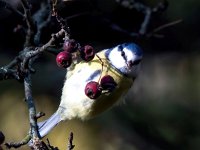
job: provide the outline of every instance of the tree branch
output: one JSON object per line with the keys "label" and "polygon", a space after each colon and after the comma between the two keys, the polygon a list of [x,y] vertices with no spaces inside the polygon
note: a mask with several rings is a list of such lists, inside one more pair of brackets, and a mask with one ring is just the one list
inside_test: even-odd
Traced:
{"label": "tree branch", "polygon": [[22,141],[14,143],[15,142],[5,143],[5,144],[8,149],[13,148],[18,148],[22,146],[27,144],[31,139],[31,136],[29,135],[27,135]]}
{"label": "tree branch", "polygon": [[35,22],[33,20],[33,18],[32,18],[30,9],[29,4],[27,0],[21,0],[22,5],[24,10],[25,16],[26,21],[28,28],[26,36],[26,40],[24,46],[25,47],[27,47],[35,45],[34,42],[34,37],[37,30],[37,28]]}
{"label": "tree branch", "polygon": [[29,111],[29,122],[30,120],[31,131],[30,131],[32,136],[34,136],[31,138],[38,138],[40,136],[38,132],[38,129],[36,115],[36,110],[32,94],[32,91],[31,86],[32,88],[31,81],[31,75],[28,71],[26,75],[25,74],[24,83],[25,99],[26,100]]}
{"label": "tree branch", "polygon": [[115,28],[113,29],[119,30],[119,31],[130,35],[131,36],[135,37],[136,36],[144,36],[148,35],[147,32],[149,25],[151,21],[152,15],[157,13],[165,11],[168,6],[168,2],[167,0],[163,0],[163,1],[158,3],[155,7],[152,8],[140,2],[138,2],[134,0],[116,0],[116,2],[117,2],[124,7],[130,9],[135,9],[139,12],[143,13],[144,14],[144,18],[143,22],[142,22],[138,33],[131,32],[127,32],[123,29],[120,27],[116,25],[113,25],[111,26]]}
{"label": "tree branch", "polygon": [[46,0],[48,1],[43,2],[40,4],[40,8],[33,16],[33,17],[37,24],[37,31],[34,37],[35,44],[38,45],[40,44],[41,40],[41,35],[43,28],[47,26],[50,23],[52,15],[51,14],[51,9],[50,0]]}

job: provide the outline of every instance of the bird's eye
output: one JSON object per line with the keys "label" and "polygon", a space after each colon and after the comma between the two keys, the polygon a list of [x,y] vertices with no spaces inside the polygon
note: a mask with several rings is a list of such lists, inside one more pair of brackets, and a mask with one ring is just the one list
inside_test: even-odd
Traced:
{"label": "bird's eye", "polygon": [[125,56],[125,52],[123,51],[121,51],[121,56],[124,57]]}

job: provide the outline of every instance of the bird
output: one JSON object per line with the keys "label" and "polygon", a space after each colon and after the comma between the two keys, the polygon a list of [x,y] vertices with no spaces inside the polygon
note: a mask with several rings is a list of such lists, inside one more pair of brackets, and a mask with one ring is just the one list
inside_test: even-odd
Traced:
{"label": "bird", "polygon": [[139,72],[143,56],[143,52],[141,48],[136,44],[131,42],[132,43],[123,43],[118,45],[114,47],[105,49],[96,53],[94,58],[89,62],[81,61],[74,66],[73,69],[67,71],[63,86],[61,98],[60,103],[56,112],[48,119],[44,121],[38,123],[38,130],[41,137],[45,136],[57,125],[61,122],[70,120],[76,118],[83,120],[87,120],[93,118],[110,109],[124,97],[132,86]]}

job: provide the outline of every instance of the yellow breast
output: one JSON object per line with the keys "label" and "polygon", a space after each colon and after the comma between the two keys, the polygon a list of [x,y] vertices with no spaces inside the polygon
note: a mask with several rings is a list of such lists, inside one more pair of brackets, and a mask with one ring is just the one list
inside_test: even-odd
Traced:
{"label": "yellow breast", "polygon": [[[127,93],[128,89],[130,89],[133,83],[133,80],[125,76],[118,71],[110,64],[109,60],[107,60],[105,56],[104,51],[103,52],[97,53],[98,57],[96,55],[93,60],[89,62],[82,62],[75,66],[73,72],[76,72],[82,68],[86,67],[86,66],[95,71],[97,70],[101,70],[101,74],[100,77],[96,78],[95,79],[96,82],[98,82],[100,78],[106,75],[108,75],[112,76],[117,84],[117,86],[112,92],[108,93],[102,93],[102,95],[96,99],[94,100],[88,98],[89,101],[94,101],[90,110],[87,118],[90,118],[95,116],[99,114],[113,106],[119,99]],[[73,74],[72,72],[71,76]],[[103,68],[102,66],[103,64]]]}

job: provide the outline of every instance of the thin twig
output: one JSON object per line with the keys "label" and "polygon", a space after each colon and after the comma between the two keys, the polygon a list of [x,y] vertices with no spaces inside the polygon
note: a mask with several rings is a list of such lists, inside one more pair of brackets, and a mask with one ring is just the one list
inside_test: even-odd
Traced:
{"label": "thin twig", "polygon": [[[33,58],[39,55],[45,51],[49,48],[55,46],[56,41],[60,39],[65,36],[65,32],[67,32],[63,29],[59,30],[61,31],[56,32],[58,33],[52,35],[52,37],[47,43],[40,47],[27,47],[22,51],[20,52],[18,56],[14,58],[14,60],[9,63],[9,64],[5,66],[0,68],[0,80],[11,79],[17,79],[17,80],[21,79],[21,76],[26,69],[31,69],[32,63],[34,63],[34,62]],[[14,67],[18,66],[22,68],[17,69]],[[30,61],[31,59],[31,63],[30,65]],[[33,70],[32,71],[33,73]]]}
{"label": "thin twig", "polygon": [[51,17],[51,13],[50,6],[51,8],[50,1],[51,0],[47,0],[46,2],[41,3],[40,8],[34,15],[33,17],[37,24],[37,31],[34,37],[35,44],[38,45],[40,44],[41,40],[41,38],[42,30],[50,23],[51,19],[52,15]]}
{"label": "thin twig", "polygon": [[149,33],[152,34],[158,32],[161,30],[163,30],[163,29],[177,24],[182,22],[182,19],[181,19],[171,22],[168,23],[160,26],[156,28],[151,32]]}
{"label": "thin twig", "polygon": [[139,33],[141,35],[142,35],[146,34],[147,28],[150,22],[152,11],[148,6],[145,11],[145,16],[140,28]]}
{"label": "thin twig", "polygon": [[25,145],[30,141],[31,137],[30,135],[27,135],[22,141],[14,143],[13,142],[7,143],[5,143],[5,144],[8,149],[13,148],[18,148],[24,145]]}
{"label": "thin twig", "polygon": [[12,69],[8,69],[3,67],[1,68],[0,69],[0,80],[15,79],[19,80],[19,76],[17,76],[17,70]]}
{"label": "thin twig", "polygon": [[68,140],[67,150],[74,150],[72,149],[76,146],[74,145],[73,144],[73,132],[71,132],[69,137]]}
{"label": "thin twig", "polygon": [[[140,2],[138,2],[134,0],[116,0],[116,2],[117,2],[124,7],[130,9],[135,9],[139,12],[143,13],[144,14],[144,18],[143,22],[142,22],[138,33],[130,32],[132,33],[128,32],[129,35],[134,37],[137,36],[146,36],[149,25],[151,21],[152,15],[160,12],[165,11],[168,5],[168,1],[167,0],[163,0],[163,1],[158,3],[155,7],[152,8]],[[126,32],[120,28],[115,28],[117,29],[124,32],[124,33],[128,33]]]}
{"label": "thin twig", "polygon": [[58,147],[55,147],[51,145],[49,139],[47,139],[47,144],[50,149],[51,150],[59,150]]}
{"label": "thin twig", "polygon": [[26,21],[28,28],[26,36],[26,40],[24,46],[25,47],[33,46],[34,44],[34,36],[37,30],[37,28],[35,22],[33,20],[33,18],[32,18],[30,9],[29,4],[27,0],[21,0],[22,5],[24,10]]}
{"label": "thin twig", "polygon": [[180,18],[179,20],[171,22],[168,23],[160,26],[156,28],[152,31],[146,34],[146,37],[149,38],[151,37],[162,38],[164,37],[164,35],[158,34],[156,33],[168,27],[173,26],[177,24],[182,22],[182,21]]}

